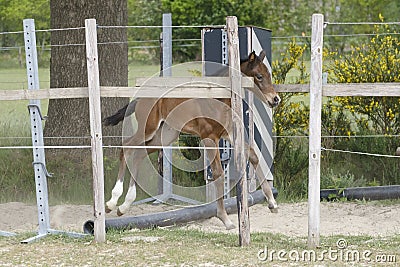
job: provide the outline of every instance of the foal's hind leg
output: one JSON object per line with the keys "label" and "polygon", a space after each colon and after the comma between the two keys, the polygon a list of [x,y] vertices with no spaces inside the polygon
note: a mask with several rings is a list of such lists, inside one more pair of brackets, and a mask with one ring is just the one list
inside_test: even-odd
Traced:
{"label": "foal's hind leg", "polygon": [[138,148],[140,149],[135,149],[131,156],[125,158],[130,161],[133,160],[133,164],[130,169],[131,175],[131,177],[128,190],[125,197],[124,203],[118,207],[117,212],[117,216],[121,216],[126,213],[129,209],[132,203],[136,198],[136,182],[135,178],[137,177],[139,167],[142,161],[147,155],[148,154],[147,150],[143,148]]}
{"label": "foal's hind leg", "polygon": [[[115,209],[117,205],[118,200],[123,193],[123,185],[125,173],[126,172],[128,159],[132,157],[132,156],[136,157],[137,151],[138,149],[127,148],[121,149],[120,158],[120,162],[117,180],[114,187],[112,191],[112,196],[110,200],[106,204],[106,212],[108,213]],[[125,145],[134,146],[139,145],[143,145],[146,138],[149,139],[153,136],[157,129],[157,128],[149,130],[145,133],[145,128],[139,128],[135,134],[123,144]],[[136,199],[136,192],[135,183],[131,181],[127,195],[131,199]],[[137,168],[133,168],[133,171],[136,171]]]}
{"label": "foal's hind leg", "polygon": [[[139,103],[136,112],[136,116],[138,123],[138,128],[136,132],[133,136],[126,140],[122,144],[131,146],[142,145],[147,141],[152,139],[159,127],[160,120],[160,115],[157,108],[152,108],[155,102],[154,99],[146,102],[140,106]],[[131,148],[121,149],[120,159],[120,163],[117,181],[112,191],[112,196],[110,200],[106,203],[106,212],[108,213],[115,209],[119,198],[123,192],[123,186],[124,176],[127,168],[126,164],[128,159],[134,154],[135,150]],[[134,180],[131,180],[127,195],[129,199],[134,199],[136,196],[136,188]],[[133,168],[134,172],[138,168]]]}
{"label": "foal's hind leg", "polygon": [[256,171],[256,175],[259,181],[263,191],[264,195],[266,198],[268,202],[268,206],[271,212],[276,213],[278,212],[278,206],[275,200],[269,183],[265,177],[259,165],[259,160],[253,148],[249,148],[251,149],[245,149],[249,151],[249,160],[253,166]]}
{"label": "foal's hind leg", "polygon": [[[132,203],[136,198],[136,180],[138,173],[139,167],[144,158],[149,154],[159,149],[153,148],[151,149],[135,149],[135,150],[132,156],[129,160],[133,160],[133,164],[131,170],[131,178],[127,194],[126,195],[124,203],[120,206],[117,211],[117,215],[120,216],[126,213],[129,209]],[[163,123],[159,129],[156,132],[153,137],[150,141],[146,142],[146,145],[151,146],[165,146],[169,145],[178,138],[179,132],[169,127],[167,124]]]}
{"label": "foal's hind leg", "polygon": [[130,160],[135,159],[133,167],[130,169],[131,173],[131,178],[127,194],[126,195],[124,203],[118,208],[117,213],[120,216],[124,214],[129,208],[131,203],[136,199],[136,183],[134,177],[137,177],[138,167],[147,153],[146,149],[137,149],[127,148],[121,151],[119,172],[117,181],[112,191],[112,196],[110,200],[106,204],[106,212],[108,213],[115,209],[117,205],[118,200],[123,192],[123,185],[124,177],[127,167],[127,162]]}
{"label": "foal's hind leg", "polygon": [[[120,164],[119,168],[118,177],[114,187],[112,191],[112,195],[111,199],[107,202],[106,203],[106,213],[109,213],[116,208],[117,203],[120,196],[122,195],[123,191],[123,186],[125,171],[126,171],[125,156],[124,151],[125,150],[121,149],[120,156]],[[128,152],[126,151],[125,151],[126,154]]]}
{"label": "foal's hind leg", "polygon": [[[123,193],[123,186],[124,178],[127,167],[127,162],[133,158],[137,158],[142,157],[141,161],[147,154],[146,149],[140,149],[127,148],[121,149],[120,156],[120,162],[117,180],[114,187],[112,191],[112,196],[110,200],[106,204],[106,212],[108,213],[115,209],[117,205],[118,200]],[[136,191],[135,182],[131,180],[127,194],[127,197],[134,200],[136,197]],[[135,138],[131,138],[130,141],[135,141],[131,143],[125,143],[125,145],[135,146],[136,145],[142,145],[145,143],[137,143]],[[130,171],[137,172],[137,168],[135,165]],[[137,173],[132,174],[135,178]],[[142,155],[143,150],[145,154]],[[139,161],[139,159],[136,160]]]}

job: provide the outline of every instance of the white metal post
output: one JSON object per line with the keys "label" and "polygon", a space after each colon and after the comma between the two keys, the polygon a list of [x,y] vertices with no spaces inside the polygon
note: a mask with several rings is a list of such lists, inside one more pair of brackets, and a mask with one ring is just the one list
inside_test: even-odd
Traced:
{"label": "white metal post", "polygon": [[[178,195],[173,193],[172,166],[172,148],[163,148],[163,162],[162,166],[163,170],[162,187],[163,192],[159,195],[154,196],[141,200],[137,201],[132,204],[136,205],[152,201],[155,203],[165,202],[172,199],[192,204],[200,204],[200,202],[189,198]],[[172,18],[171,13],[163,14],[163,21],[162,19],[163,26],[163,30],[161,35],[162,43],[162,55],[161,76],[168,77],[172,77]]]}
{"label": "white metal post", "polygon": [[[163,30],[162,35],[162,46],[163,50],[162,55],[163,59],[162,60],[162,77],[168,77],[172,76],[172,18],[171,13],[163,14],[162,19]],[[169,198],[170,195],[172,195],[172,149],[168,148],[163,148],[163,195]]]}
{"label": "white metal post", "polygon": [[[74,237],[81,237],[85,236],[84,234],[54,230],[50,228],[50,216],[48,198],[47,176],[51,176],[46,169],[45,150],[44,146],[43,129],[42,119],[44,119],[41,113],[40,106],[40,100],[30,100],[28,106],[30,114],[33,152],[33,163],[35,179],[38,216],[38,235],[22,241],[20,243],[30,243],[49,234],[65,234]],[[23,22],[27,72],[28,90],[39,90],[39,77],[38,62],[36,44],[35,25],[33,19],[25,19]]]}
{"label": "white metal post", "polygon": [[[41,237],[47,235],[50,225],[47,182],[45,160],[45,156],[43,135],[42,120],[40,108],[40,100],[30,100],[28,106],[30,114],[32,135],[33,157],[33,162],[35,178],[38,213],[38,222],[39,228],[37,237]],[[25,19],[23,21],[26,59],[27,77],[29,90],[39,90],[39,84],[38,65],[36,43],[35,24],[33,19]],[[27,243],[33,240],[28,240]]]}
{"label": "white metal post", "polygon": [[[231,145],[228,140],[221,139],[223,140],[220,140],[219,144],[221,148],[217,153],[221,153],[221,160],[222,166],[224,173],[224,199],[228,199],[230,196],[230,192],[231,188],[230,183],[229,160],[231,156],[231,150],[230,152]],[[221,36],[221,64],[227,66],[229,65],[228,48],[227,31],[224,29],[222,29]],[[222,154],[221,152],[222,149]]]}
{"label": "white metal post", "polygon": [[313,248],[319,246],[320,240],[320,166],[321,144],[321,118],[322,96],[322,67],[323,33],[323,22],[324,18],[322,14],[313,14],[312,19],[311,56],[310,96],[310,110],[309,133],[309,175],[308,198],[308,247]]}

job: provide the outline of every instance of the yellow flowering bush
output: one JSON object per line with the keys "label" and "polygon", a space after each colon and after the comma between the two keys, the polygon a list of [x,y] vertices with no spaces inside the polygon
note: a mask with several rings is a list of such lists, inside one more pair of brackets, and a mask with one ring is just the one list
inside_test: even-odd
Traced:
{"label": "yellow flowering bush", "polygon": [[[280,105],[274,109],[274,131],[277,136],[288,135],[306,135],[308,130],[308,124],[309,108],[305,106],[303,101],[293,101],[293,97],[299,95],[292,93],[280,93],[281,101]],[[305,83],[308,78],[308,74],[306,74],[306,68],[303,59],[303,54],[307,46],[301,46],[297,44],[294,39],[286,45],[288,46],[286,53],[281,54],[282,59],[273,61],[272,64],[272,72],[275,85],[276,84],[283,84],[288,82],[287,76],[290,70],[298,71],[299,75],[295,78],[294,83]]]}
{"label": "yellow flowering bush", "polygon": [[[327,70],[333,82],[342,83],[379,83],[400,82],[400,41],[396,35],[390,35],[390,33],[395,33],[395,29],[393,29],[388,25],[375,26],[375,31],[376,35],[370,39],[368,43],[363,44],[357,47],[351,47],[348,55],[340,55],[335,51],[326,53],[327,58],[330,63]],[[335,97],[334,101],[343,107],[351,115],[356,127],[355,130],[359,132],[378,134],[395,135],[400,134],[400,98],[396,97]]]}
{"label": "yellow flowering bush", "polygon": [[[274,110],[274,131],[277,136],[304,136],[308,135],[309,119],[309,107],[304,102],[309,96],[305,94],[293,93],[281,93],[280,95],[282,100],[281,104]],[[291,82],[301,84],[309,82],[309,76],[306,72],[306,68],[303,59],[303,55],[307,45],[301,46],[296,44],[295,39],[288,43],[286,53],[281,54],[281,60],[276,60],[272,62],[274,83],[279,84],[289,83]],[[347,136],[352,134],[350,125],[351,123],[348,117],[338,103],[331,99],[323,104],[322,115],[322,134],[330,136]],[[279,157],[280,153],[291,141],[278,139],[276,143],[276,151]],[[295,79],[290,80],[287,73],[297,70],[298,74]],[[339,138],[334,141],[340,141]],[[322,142],[328,142],[326,139]]]}
{"label": "yellow flowering bush", "polygon": [[[399,132],[398,121],[398,98],[368,97],[334,97],[324,99],[322,111],[322,135],[329,138],[322,138],[322,147],[377,153],[389,153],[396,138],[349,138],[354,135],[358,135],[379,133],[379,129],[391,128],[387,133],[395,133]],[[282,102],[274,111],[274,132],[278,136],[275,141],[274,169],[275,184],[284,197],[290,199],[305,197],[307,190],[308,154],[308,138],[296,138],[308,135],[309,108],[306,94],[281,93]],[[336,52],[325,53],[329,67],[330,79],[339,82],[348,82],[397,81],[394,77],[400,73],[400,68],[398,52],[400,45],[394,37],[376,35],[372,38],[371,43],[363,46],[351,48],[347,55],[340,55]],[[333,176],[341,181],[347,181],[347,177],[352,177],[355,184],[365,185],[373,183],[398,183],[396,174],[398,169],[398,162],[390,159],[385,160],[385,169],[378,166],[383,160],[378,161],[374,158],[362,158],[362,165],[359,156],[326,152],[322,155],[321,172],[321,181],[330,186],[336,186],[331,181]],[[288,43],[286,52],[281,55],[281,59],[272,62],[274,84],[291,83],[307,83],[308,78],[303,60],[303,55],[307,47],[298,45],[294,40]],[[387,56],[387,68],[381,61]],[[383,182],[382,177],[394,177],[387,180]],[[382,126],[390,121],[392,126]],[[374,63],[372,58],[379,58]],[[371,57],[371,61],[363,61]],[[376,71],[381,74],[375,74],[371,72]],[[379,63],[379,67],[373,68]],[[388,77],[394,78],[389,81]]]}
{"label": "yellow flowering bush", "polygon": [[[304,102],[304,94],[284,93],[280,93],[281,100],[281,104],[274,109],[274,125],[273,132],[279,137],[275,139],[274,167],[275,185],[283,196],[289,199],[300,198],[306,193],[306,186],[304,182],[307,175],[308,158],[307,149],[307,138],[290,138],[293,136],[305,136],[308,132],[309,107]],[[298,45],[294,39],[287,44],[286,52],[281,54],[281,58],[272,62],[273,79],[275,84],[294,83],[307,83],[308,77],[303,59],[303,53],[307,47]],[[288,72],[295,72],[292,79],[289,78]]]}
{"label": "yellow flowering bush", "polygon": [[[351,97],[336,97],[330,98],[324,107],[323,114],[323,124],[328,126],[325,130],[331,135],[357,135],[357,138],[332,138],[325,141],[327,147],[333,147],[338,149],[383,154],[393,154],[399,144],[398,138],[390,136],[400,134],[400,97]],[[329,74],[329,82],[344,83],[383,83],[400,82],[400,41],[395,29],[388,25],[382,24],[374,27],[374,34],[368,41],[364,41],[361,45],[351,46],[341,54],[336,51],[324,51],[325,62],[327,62],[325,69]],[[365,181],[366,185],[389,184],[396,184],[400,182],[398,172],[400,162],[396,159],[388,158],[367,157],[359,155],[331,153],[325,152],[325,162],[322,167],[324,170],[324,165],[335,170],[335,172],[347,170],[357,178]],[[375,135],[385,135],[384,137]]]}

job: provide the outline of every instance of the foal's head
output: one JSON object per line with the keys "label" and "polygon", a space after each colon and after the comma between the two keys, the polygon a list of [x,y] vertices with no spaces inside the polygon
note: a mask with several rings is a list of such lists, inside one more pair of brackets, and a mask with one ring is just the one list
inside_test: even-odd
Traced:
{"label": "foal's head", "polygon": [[265,57],[265,53],[263,50],[258,57],[254,51],[249,55],[249,59],[241,63],[241,70],[245,75],[250,77],[254,77],[254,81],[256,85],[256,88],[251,89],[255,94],[261,100],[267,104],[271,107],[277,106],[280,102],[280,98],[273,88],[271,76],[267,67],[263,62]]}

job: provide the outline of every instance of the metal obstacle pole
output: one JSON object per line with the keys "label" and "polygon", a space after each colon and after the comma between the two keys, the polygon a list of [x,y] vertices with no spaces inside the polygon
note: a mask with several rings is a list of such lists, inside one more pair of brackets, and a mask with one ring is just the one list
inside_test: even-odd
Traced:
{"label": "metal obstacle pole", "polygon": [[[189,198],[177,195],[173,193],[172,170],[172,148],[163,148],[163,157],[162,164],[163,162],[162,170],[163,175],[162,184],[162,194],[141,200],[133,203],[135,205],[144,203],[154,201],[154,203],[160,203],[165,202],[172,199],[191,204],[200,204],[200,202]],[[161,76],[166,77],[172,76],[172,18],[171,13],[163,14],[163,19],[162,44],[162,53]]]}
{"label": "metal obstacle pole", "polygon": [[[183,208],[163,212],[132,216],[113,218],[106,219],[106,231],[111,230],[145,229],[147,228],[162,227],[177,225],[194,221],[207,219],[216,216],[217,203],[215,202]],[[264,202],[265,198],[261,189],[249,194],[247,201],[249,206]],[[235,197],[234,197],[224,200],[225,207],[228,214],[232,214],[237,212],[237,202]],[[94,224],[93,220],[89,220],[84,223],[83,229],[86,234],[94,234]]]}
{"label": "metal obstacle pole", "polygon": [[[231,149],[230,151],[231,145],[229,141],[222,138],[219,142],[219,150],[224,177],[224,194],[223,198],[226,199],[230,198],[230,192],[231,188],[230,181],[230,169]],[[207,190],[206,195],[207,202],[214,200],[216,195],[215,186],[213,182],[212,171],[210,166],[210,162],[208,158],[206,153],[204,153],[204,157],[205,161],[204,165],[205,167],[205,179],[208,186],[206,189]],[[228,67],[229,65],[228,50],[226,29],[221,29],[221,64]],[[206,71],[204,66],[203,71],[203,75],[206,76]],[[203,46],[203,58],[205,52]],[[202,61],[205,61],[204,57]],[[204,32],[202,35],[204,36]]]}
{"label": "metal obstacle pole", "polygon": [[13,236],[17,235],[16,234],[11,232],[4,231],[0,231],[0,236],[8,237]]}
{"label": "metal obstacle pole", "polygon": [[[33,152],[33,163],[35,178],[36,191],[38,215],[38,223],[39,227],[37,236],[21,241],[21,243],[29,243],[46,236],[49,234],[59,234],[63,233],[75,237],[81,237],[85,236],[84,234],[63,232],[50,229],[50,222],[48,198],[47,177],[51,177],[46,168],[45,157],[43,134],[43,127],[42,123],[43,117],[40,110],[40,100],[30,100],[28,107],[30,115]],[[39,90],[39,86],[38,65],[36,45],[35,26],[33,19],[25,19],[23,22],[26,59],[27,76],[28,84],[28,90]]]}

